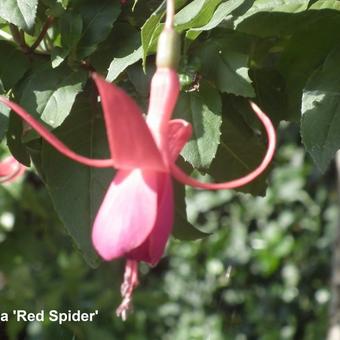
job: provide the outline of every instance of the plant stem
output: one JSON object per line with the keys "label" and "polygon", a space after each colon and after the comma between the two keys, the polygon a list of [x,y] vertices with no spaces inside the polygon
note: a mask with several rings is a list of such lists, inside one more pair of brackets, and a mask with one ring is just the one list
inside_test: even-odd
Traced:
{"label": "plant stem", "polygon": [[29,48],[25,41],[23,32],[20,31],[16,25],[10,24],[9,26],[13,39],[18,45],[24,53],[25,53],[29,52]]}
{"label": "plant stem", "polygon": [[165,27],[167,29],[173,29],[174,25],[175,6],[175,0],[167,0],[166,16]]}
{"label": "plant stem", "polygon": [[29,49],[30,52],[33,52],[40,44],[44,38],[48,30],[52,24],[54,20],[55,19],[51,16],[49,16],[46,21],[39,35],[35,41],[31,46]]}

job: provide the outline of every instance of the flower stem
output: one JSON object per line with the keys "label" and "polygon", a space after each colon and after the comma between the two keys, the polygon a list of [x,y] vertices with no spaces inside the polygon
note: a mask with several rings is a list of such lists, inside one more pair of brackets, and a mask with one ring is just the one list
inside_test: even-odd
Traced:
{"label": "flower stem", "polygon": [[180,40],[178,35],[174,28],[175,0],[167,0],[166,17],[165,25],[163,30],[160,35],[158,41],[157,51],[156,64],[158,68],[169,68],[176,69],[178,65],[180,57]]}
{"label": "flower stem", "polygon": [[174,25],[175,6],[175,0],[167,0],[166,15],[165,28],[168,29],[173,29]]}

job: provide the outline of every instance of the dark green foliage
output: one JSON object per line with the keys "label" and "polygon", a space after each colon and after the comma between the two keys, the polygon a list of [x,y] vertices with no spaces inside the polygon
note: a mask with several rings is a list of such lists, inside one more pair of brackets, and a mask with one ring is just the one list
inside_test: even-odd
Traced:
{"label": "dark green foliage", "polygon": [[[246,99],[250,98],[259,104],[277,125],[283,120],[296,120],[311,102],[311,96],[320,96],[319,92],[329,87],[327,75],[315,74],[340,40],[335,33],[340,26],[339,6],[331,2],[315,1],[309,5],[309,1],[208,1],[204,0],[176,1],[175,29],[182,33],[183,52],[180,69],[183,90],[179,102],[176,115],[191,121],[194,135],[181,154],[193,167],[219,181],[240,177],[260,163],[266,143],[255,117],[247,107]],[[3,20],[0,67],[0,89],[22,104],[31,114],[37,116],[52,129],[60,127],[71,112],[77,113],[79,107],[74,105],[77,97],[84,89],[88,70],[95,69],[127,90],[146,111],[150,76],[157,39],[163,26],[165,3],[160,1],[140,2],[122,4],[110,1],[41,1],[36,12],[25,13],[18,2],[6,0],[0,7],[0,16]],[[334,105],[328,102],[328,115],[321,112],[326,104],[305,114],[302,121],[304,143],[321,170],[325,171],[338,146],[337,140],[327,134]],[[4,136],[8,127],[7,139],[11,152],[27,166],[30,162],[25,143],[40,136],[22,126],[19,119],[12,117],[8,125],[8,112],[2,108],[0,137]],[[261,179],[241,190],[263,196],[266,186],[265,174]],[[49,29],[35,51],[29,48],[44,28],[45,22],[49,22]],[[53,161],[53,173],[63,167],[60,156]],[[55,205],[59,216],[67,214],[62,207]],[[76,196],[81,197],[82,188],[75,185]],[[328,70],[336,68],[328,59]],[[70,231],[74,227],[63,219]],[[9,23],[14,41],[10,41]],[[146,76],[142,71],[142,65],[144,70],[149,69]],[[52,199],[56,200],[54,191],[51,191]],[[96,95],[91,86],[92,97]]]}
{"label": "dark green foliage", "polygon": [[35,174],[28,174],[24,182],[0,188],[0,235],[2,239],[0,254],[1,276],[3,284],[0,289],[1,311],[11,311],[16,308],[37,312],[43,309],[94,311],[98,308],[99,314],[94,323],[66,323],[61,326],[55,323],[17,323],[12,318],[8,324],[2,324],[2,331],[17,340],[19,332],[29,340],[40,338],[91,340],[97,337],[101,339],[208,339],[219,340],[241,338],[318,340],[325,338],[329,297],[330,247],[336,226],[337,200],[332,172],[323,180],[301,148],[288,142],[292,130],[284,130],[286,146],[281,148],[276,158],[276,167],[272,173],[267,196],[263,198],[231,192],[187,191],[189,220],[201,230],[214,234],[202,240],[187,242],[172,241],[166,255],[155,269],[141,266],[141,281],[134,298],[134,312],[125,323],[114,317],[114,308],[120,303],[119,288],[123,273],[123,263],[118,261],[92,270],[84,262],[78,250],[72,247],[53,209],[46,191]]}
{"label": "dark green foliage", "polygon": [[[241,338],[241,333],[251,338],[272,339],[320,339],[324,337],[325,306],[317,303],[324,296],[329,263],[330,230],[334,209],[331,196],[317,186],[320,174],[315,169],[308,179],[312,166],[302,164],[303,150],[287,146],[282,149],[280,156],[286,165],[279,167],[275,164],[255,182],[239,190],[256,196],[267,194],[265,199],[222,192],[214,194],[205,192],[194,194],[182,187],[176,188],[176,219],[174,237],[185,240],[198,239],[215,232],[203,241],[186,245],[173,244],[171,260],[163,262],[144,283],[147,290],[135,298],[137,307],[143,306],[128,325],[132,338],[199,339]],[[339,146],[339,79],[340,1],[274,0],[176,0],[175,26],[182,38],[182,56],[179,70],[182,90],[175,115],[192,122],[194,134],[182,153],[188,172],[219,182],[243,176],[259,164],[266,149],[266,140],[262,129],[249,107],[248,100],[253,100],[270,116],[276,127],[283,121],[301,122],[299,127],[304,145],[319,169],[325,172]],[[165,2],[158,0],[121,2],[117,0],[50,0],[32,1],[0,0],[0,93],[19,103],[56,133],[67,144],[84,155],[102,157],[107,156],[107,143],[95,88],[88,72],[95,70],[124,89],[146,110],[157,42],[164,23]],[[94,272],[85,268],[80,257],[56,230],[62,228],[55,215],[55,211],[89,264],[98,265],[90,239],[90,227],[114,171],[88,169],[66,159],[47,145],[16,116],[0,105],[0,137],[15,157],[26,165],[34,164],[47,187],[53,206],[41,187],[35,195],[31,181],[37,181],[34,175],[26,184],[15,186],[22,196],[2,188],[3,204],[9,204],[18,217],[14,231],[7,234],[1,252],[2,267],[9,283],[0,306],[32,306],[36,298],[39,302],[31,308],[73,308],[81,306],[98,306],[106,316],[94,325],[69,325],[60,333],[62,337],[76,336],[82,339],[111,338],[112,329],[119,338],[126,328],[111,319],[112,301],[119,301],[113,290],[103,291],[113,280],[107,268]],[[9,322],[7,334],[19,334],[21,325]],[[55,330],[53,325],[44,325],[42,332],[47,339]],[[233,267],[230,283],[225,281],[225,271]],[[65,281],[64,288],[56,288],[55,277]],[[267,189],[268,175],[273,185]],[[198,216],[192,217],[193,205]],[[317,273],[318,268],[325,268],[325,272]],[[158,314],[165,319],[159,323]]]}

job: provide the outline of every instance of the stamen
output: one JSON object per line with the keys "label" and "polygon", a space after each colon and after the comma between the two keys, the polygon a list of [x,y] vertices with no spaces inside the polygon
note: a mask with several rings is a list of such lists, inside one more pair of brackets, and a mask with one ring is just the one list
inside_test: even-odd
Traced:
{"label": "stamen", "polygon": [[124,280],[121,286],[121,294],[123,299],[119,307],[117,308],[116,313],[117,316],[122,318],[123,321],[126,321],[127,317],[127,313],[132,310],[132,295],[134,290],[138,285],[138,262],[133,260],[127,260],[125,268]]}

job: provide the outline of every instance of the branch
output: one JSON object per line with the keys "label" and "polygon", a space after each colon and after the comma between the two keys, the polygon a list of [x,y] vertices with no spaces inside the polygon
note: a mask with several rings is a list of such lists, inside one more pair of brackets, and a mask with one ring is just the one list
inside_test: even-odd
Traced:
{"label": "branch", "polygon": [[54,17],[50,16],[49,16],[46,21],[39,35],[35,41],[31,46],[29,49],[29,52],[33,52],[40,44],[44,38],[47,33],[48,30],[52,24],[54,20]]}
{"label": "branch", "polygon": [[29,52],[29,48],[25,41],[23,31],[20,31],[16,25],[10,24],[9,26],[13,39],[24,53],[28,53]]}

